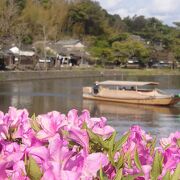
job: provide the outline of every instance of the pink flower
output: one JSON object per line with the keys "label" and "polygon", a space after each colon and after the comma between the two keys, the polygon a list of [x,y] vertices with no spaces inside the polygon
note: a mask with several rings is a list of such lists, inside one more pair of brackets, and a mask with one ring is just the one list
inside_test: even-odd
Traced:
{"label": "pink flower", "polygon": [[0,116],[0,141],[1,139],[5,139],[11,141],[12,141],[19,138],[22,139],[24,135],[28,133],[31,127],[29,121],[29,116],[28,118],[29,113],[25,109],[21,110],[17,110],[16,108],[12,107],[10,107],[8,113],[7,112],[4,116],[2,112]]}
{"label": "pink flower", "polygon": [[6,169],[8,162],[5,161],[1,159],[0,164],[0,180],[8,180],[8,175],[7,177]]}
{"label": "pink flower", "polygon": [[20,110],[15,109],[17,108],[11,107],[10,107],[8,112],[9,113],[5,114],[4,119],[4,125],[5,123],[8,127],[15,128],[16,128],[21,124],[28,122],[28,118],[29,114],[27,110],[26,109]]}
{"label": "pink flower", "polygon": [[103,170],[107,176],[109,180],[113,180],[116,175],[116,171],[115,167],[112,166],[110,162],[109,161],[108,165],[106,165],[103,169]]}
{"label": "pink flower", "polygon": [[89,149],[89,137],[86,131],[84,130],[72,128],[72,129],[69,130],[69,134],[68,138],[69,138],[80,145],[81,145],[81,147],[83,148],[85,155],[84,153],[85,157],[88,153]]}
{"label": "pink flower", "polygon": [[[75,151],[71,150],[69,150],[67,142],[62,140],[59,135],[60,134],[56,134],[53,138],[50,139],[48,148],[50,153],[50,158],[48,158],[44,167],[44,175],[42,179],[45,180],[47,179],[47,174],[50,180],[54,180],[59,179],[66,177],[67,179],[71,179],[70,178],[75,180],[79,178],[80,174],[79,170],[78,172],[78,167],[81,162],[81,161],[79,158],[77,162],[76,159],[77,159],[76,154],[77,154]],[[69,162],[73,162],[73,158],[76,157],[75,160],[74,158],[75,163],[70,163],[70,165],[69,166]]]}
{"label": "pink flower", "polygon": [[92,129],[93,132],[97,134],[102,136],[104,138],[102,139],[106,139],[111,136],[114,131],[115,131],[114,128],[113,128],[110,126],[106,124],[107,120],[106,118],[102,117],[100,118],[91,118],[87,125],[88,125],[88,128]]}
{"label": "pink flower", "polygon": [[171,133],[169,137],[167,138],[162,138],[160,141],[160,145],[161,143],[162,148],[159,148],[159,151],[161,151],[164,159],[163,164],[163,170],[161,175],[164,176],[169,169],[172,173],[173,173],[177,166],[180,162],[180,149],[178,144],[177,143],[178,139],[180,139],[180,132],[175,132],[177,133]]}
{"label": "pink flower", "polygon": [[78,111],[74,109],[73,109],[69,111],[67,116],[67,120],[68,124],[67,124],[69,128],[74,127],[80,127],[81,123],[82,124],[79,120],[78,113]]}
{"label": "pink flower", "polygon": [[47,140],[48,138],[53,136],[59,131],[60,127],[64,126],[65,116],[56,111],[52,111],[54,112],[50,112],[47,114],[38,116],[37,118],[38,122],[40,125],[42,129],[43,130],[41,130],[37,133],[37,137],[40,139],[45,139]]}
{"label": "pink flower", "polygon": [[15,163],[13,167],[13,170],[10,176],[11,179],[14,180],[18,180],[16,179],[21,180],[29,180],[31,179],[27,177],[27,173],[26,173],[24,161],[20,161],[16,163]]}
{"label": "pink flower", "polygon": [[93,153],[89,155],[85,158],[83,167],[82,172],[82,176],[81,176],[83,180],[83,177],[88,177],[92,178],[97,176],[97,172],[101,169],[100,168],[106,167],[104,166],[108,165],[109,161],[107,157],[108,156],[102,153]]}
{"label": "pink flower", "polygon": [[[108,139],[115,130],[111,126],[107,125],[107,119],[103,117],[99,118],[91,118],[90,113],[85,109],[79,117],[76,109],[70,110],[67,116],[56,111],[53,111],[43,115],[38,116],[37,121],[41,129],[34,131],[31,127],[30,121],[27,110],[17,110],[16,108],[10,107],[8,113],[5,114],[0,111],[0,179],[10,179],[14,180],[18,179],[23,180],[29,180],[28,174],[26,171],[25,164],[31,156],[34,159],[39,167],[42,174],[42,180],[57,180],[61,179],[78,180],[91,180],[99,177],[99,171],[102,167],[103,174],[104,172],[110,180],[114,179],[120,167],[122,168],[122,176],[137,175],[142,172],[143,174],[135,178],[138,179],[149,180],[152,169],[152,165],[154,160],[154,155],[151,150],[151,146],[153,142],[153,138],[138,126],[132,126],[129,131],[129,135],[126,141],[121,144],[111,141],[114,139]],[[157,179],[162,179],[168,170],[172,175],[180,162],[180,149],[179,145],[180,137],[180,132],[170,134],[169,138],[162,138],[160,141],[161,146],[155,148],[155,152],[158,151],[163,160],[162,165],[162,172]],[[107,147],[100,147],[94,139],[89,137],[86,129],[85,128],[86,126],[96,134],[102,137]],[[120,166],[116,168],[117,163]]]}
{"label": "pink flower", "polygon": [[144,174],[144,178],[145,180],[149,180],[150,178],[150,174],[152,167],[151,165],[142,165],[142,171]]}

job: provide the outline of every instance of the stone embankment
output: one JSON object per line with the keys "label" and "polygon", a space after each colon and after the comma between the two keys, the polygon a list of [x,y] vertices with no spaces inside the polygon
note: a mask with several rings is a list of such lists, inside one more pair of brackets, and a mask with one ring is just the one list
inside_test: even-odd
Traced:
{"label": "stone embankment", "polygon": [[32,80],[47,79],[64,78],[72,78],[87,77],[91,77],[110,76],[117,76],[122,74],[120,71],[116,70],[61,70],[57,71],[8,71],[0,72],[0,81],[13,81]]}
{"label": "stone embankment", "polygon": [[0,81],[12,81],[31,80],[47,79],[64,78],[78,78],[82,77],[86,78],[91,77],[98,77],[105,76],[103,77],[121,76],[121,79],[125,79],[123,78],[128,75],[135,76],[144,76],[161,75],[159,76],[166,75],[171,75],[180,76],[180,69],[173,70],[171,69],[119,69],[106,69],[100,68],[102,69],[90,68],[82,69],[76,68],[78,69],[64,69],[58,70],[38,71],[0,71]]}

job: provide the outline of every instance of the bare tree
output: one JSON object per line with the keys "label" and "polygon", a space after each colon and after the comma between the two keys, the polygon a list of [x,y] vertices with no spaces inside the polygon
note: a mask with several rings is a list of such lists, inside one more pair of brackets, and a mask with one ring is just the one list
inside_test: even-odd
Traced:
{"label": "bare tree", "polygon": [[[27,35],[28,31],[27,24],[23,22],[18,22],[17,24],[13,29],[14,31],[13,32],[14,38],[15,36],[16,43],[20,51],[22,48],[22,42],[25,35]],[[19,67],[21,64],[21,56],[19,52],[18,65]]]}
{"label": "bare tree", "polygon": [[9,36],[11,37],[13,26],[15,26],[15,20],[17,16],[18,12],[18,9],[14,1],[15,0],[0,0],[0,32],[2,36]]}
{"label": "bare tree", "polygon": [[[0,40],[1,48],[8,47],[6,46],[12,45],[13,41],[14,41],[14,37],[12,36],[13,28],[15,25],[15,20],[18,14],[18,9],[14,1],[15,0],[0,0]],[[10,62],[12,63],[14,60],[13,56],[10,56]]]}

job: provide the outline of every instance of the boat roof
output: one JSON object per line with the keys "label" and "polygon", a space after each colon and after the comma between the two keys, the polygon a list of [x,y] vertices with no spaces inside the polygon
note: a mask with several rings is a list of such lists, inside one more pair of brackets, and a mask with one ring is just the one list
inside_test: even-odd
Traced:
{"label": "boat roof", "polygon": [[153,85],[157,85],[160,83],[156,82],[149,82],[135,81],[114,81],[106,80],[108,81],[96,82],[100,85],[111,86],[138,86]]}

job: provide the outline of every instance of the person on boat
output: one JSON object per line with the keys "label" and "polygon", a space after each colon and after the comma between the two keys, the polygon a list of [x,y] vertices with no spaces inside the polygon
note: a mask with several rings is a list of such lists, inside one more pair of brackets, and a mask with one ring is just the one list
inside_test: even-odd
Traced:
{"label": "person on boat", "polygon": [[96,81],[93,86],[93,88],[94,94],[98,94],[99,90],[99,85],[97,81]]}

